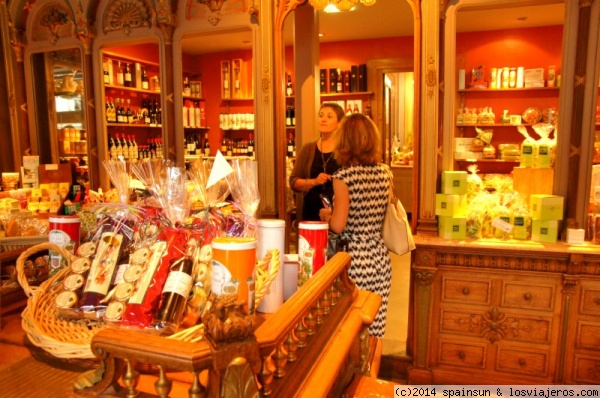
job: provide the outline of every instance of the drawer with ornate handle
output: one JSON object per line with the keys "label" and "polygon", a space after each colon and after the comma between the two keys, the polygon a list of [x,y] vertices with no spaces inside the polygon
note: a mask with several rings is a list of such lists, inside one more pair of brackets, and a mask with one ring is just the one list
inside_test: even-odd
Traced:
{"label": "drawer with ornate handle", "polygon": [[530,350],[520,347],[512,347],[508,348],[504,347],[500,347],[498,350],[496,365],[495,366],[497,371],[516,373],[543,377],[548,375],[548,370],[549,354],[547,351],[535,350]]}
{"label": "drawer with ornate handle", "polygon": [[544,285],[537,282],[537,284],[523,281],[508,281],[503,283],[502,290],[502,300],[501,305],[504,307],[549,311],[554,311],[556,292],[556,285]]}
{"label": "drawer with ornate handle", "polygon": [[444,364],[472,368],[485,369],[486,365],[487,351],[487,344],[472,343],[468,344],[462,343],[458,343],[455,341],[441,340],[439,346],[438,360],[440,364]]}
{"label": "drawer with ornate handle", "polygon": [[464,277],[460,278],[450,275],[444,275],[442,281],[442,302],[457,302],[467,304],[475,304],[490,305],[492,284],[491,280],[481,279],[483,280],[475,279],[465,280]]}

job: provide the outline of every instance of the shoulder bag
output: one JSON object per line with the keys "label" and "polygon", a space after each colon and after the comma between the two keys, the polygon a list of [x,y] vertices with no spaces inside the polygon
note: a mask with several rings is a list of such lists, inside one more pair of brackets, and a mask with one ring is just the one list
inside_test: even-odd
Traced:
{"label": "shoulder bag", "polygon": [[390,173],[390,193],[383,225],[382,234],[383,240],[388,249],[395,254],[402,255],[410,251],[415,249],[415,245],[410,226],[407,218],[407,214],[401,202],[395,194],[393,187],[393,179]]}

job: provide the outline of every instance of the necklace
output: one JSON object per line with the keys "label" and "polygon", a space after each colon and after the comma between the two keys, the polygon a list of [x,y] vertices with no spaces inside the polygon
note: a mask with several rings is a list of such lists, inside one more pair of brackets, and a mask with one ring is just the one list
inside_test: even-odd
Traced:
{"label": "necklace", "polygon": [[331,153],[327,159],[326,161],[325,156],[323,150],[323,140],[321,137],[321,149],[320,149],[323,166],[324,173],[327,174],[327,165],[331,158],[333,157]]}

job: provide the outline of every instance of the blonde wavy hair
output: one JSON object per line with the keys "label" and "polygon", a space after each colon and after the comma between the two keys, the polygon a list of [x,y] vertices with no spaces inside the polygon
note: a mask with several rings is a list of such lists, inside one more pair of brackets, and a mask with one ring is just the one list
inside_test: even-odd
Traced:
{"label": "blonde wavy hair", "polygon": [[354,113],[344,117],[340,125],[333,135],[335,146],[333,154],[338,163],[343,167],[360,164],[365,165],[377,163],[381,161],[381,135],[375,123],[369,118],[363,114],[359,113]]}

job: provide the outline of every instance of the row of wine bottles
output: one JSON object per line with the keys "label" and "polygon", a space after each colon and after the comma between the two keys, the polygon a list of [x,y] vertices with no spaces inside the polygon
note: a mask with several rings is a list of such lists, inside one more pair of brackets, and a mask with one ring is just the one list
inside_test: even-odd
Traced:
{"label": "row of wine bottles", "polygon": [[[249,134],[249,140],[223,138],[220,149],[223,156],[242,156],[255,157],[255,146],[253,136],[253,134]],[[203,143],[200,142],[200,138],[198,134],[188,134],[184,143],[187,155],[201,155],[206,157],[211,156],[211,149],[208,137],[208,133],[205,133]]]}
{"label": "row of wine bottles", "polygon": [[126,100],[117,98],[113,101],[112,97],[106,97],[106,122],[109,123],[136,124],[145,124],[154,127],[162,127],[162,110],[157,99],[152,100],[148,99],[142,99],[141,105],[138,109],[131,110],[131,99]]}
{"label": "row of wine bottles", "polygon": [[145,67],[137,63],[135,68],[140,70],[134,71],[131,64],[126,62],[117,61],[116,72],[113,60],[109,60],[104,63],[103,78],[105,84],[148,90],[150,89],[150,80],[147,74]]}
{"label": "row of wine bottles", "polygon": [[116,134],[109,139],[109,151],[111,159],[121,159],[134,162],[138,160],[157,158],[163,158],[164,154],[162,138],[149,138],[146,145],[138,145],[134,135],[128,135],[127,138],[123,132],[119,138],[119,134]]}

